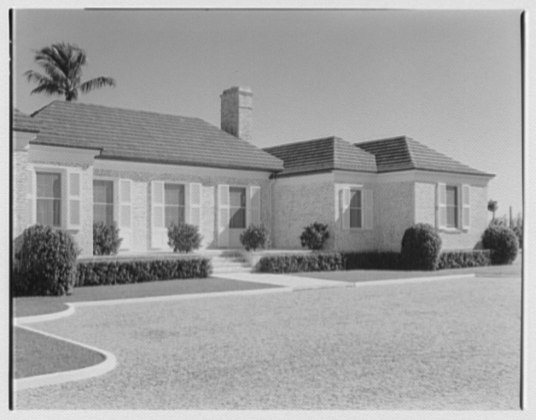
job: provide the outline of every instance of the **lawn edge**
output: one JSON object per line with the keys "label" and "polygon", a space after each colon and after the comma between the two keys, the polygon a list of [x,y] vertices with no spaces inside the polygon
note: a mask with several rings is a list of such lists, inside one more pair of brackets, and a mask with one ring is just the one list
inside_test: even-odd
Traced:
{"label": "lawn edge", "polygon": [[386,285],[391,285],[411,283],[416,283],[433,281],[444,280],[462,279],[467,278],[475,278],[477,274],[473,273],[469,273],[467,274],[459,274],[443,275],[431,276],[415,277],[400,279],[389,279],[375,280],[356,282],[354,284],[355,287],[371,286]]}
{"label": "lawn edge", "polygon": [[114,354],[108,351],[79,342],[23,325],[18,325],[18,327],[29,331],[87,349],[100,354],[104,357],[103,361],[94,365],[81,368],[62,371],[16,379],[13,380],[14,388],[15,392],[27,389],[50,385],[54,385],[96,377],[104,374],[114,369],[117,365],[117,359]]}

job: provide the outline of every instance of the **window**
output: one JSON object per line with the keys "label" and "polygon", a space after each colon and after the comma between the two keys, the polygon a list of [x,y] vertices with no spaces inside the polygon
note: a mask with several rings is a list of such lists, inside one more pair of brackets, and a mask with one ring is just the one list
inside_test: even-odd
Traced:
{"label": "window", "polygon": [[446,210],[447,220],[446,227],[450,228],[454,228],[458,227],[458,188],[455,186],[446,186]]}
{"label": "window", "polygon": [[185,223],[185,192],[184,185],[176,184],[164,184],[165,212],[165,226],[168,227],[172,224],[177,224]]}
{"label": "window", "polygon": [[37,209],[36,220],[38,224],[49,225],[59,227],[61,226],[61,176],[59,173],[43,172],[36,172],[36,211]]}
{"label": "window", "polygon": [[350,205],[349,209],[350,215],[350,228],[362,228],[362,201],[361,190],[353,190],[353,188],[350,192]]}
{"label": "window", "polygon": [[93,185],[93,201],[94,205],[93,212],[93,218],[94,222],[102,222],[107,225],[112,225],[114,217],[113,206],[113,181],[99,180],[94,180]]}
{"label": "window", "polygon": [[239,187],[229,187],[230,203],[230,223],[229,228],[235,228],[240,229],[246,227],[246,189]]}

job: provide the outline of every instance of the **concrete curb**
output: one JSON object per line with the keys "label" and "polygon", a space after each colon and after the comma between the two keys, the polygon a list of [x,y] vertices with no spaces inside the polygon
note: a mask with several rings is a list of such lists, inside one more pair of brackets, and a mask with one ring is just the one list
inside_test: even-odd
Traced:
{"label": "concrete curb", "polygon": [[66,303],[67,309],[63,310],[63,311],[46,314],[29,316],[14,318],[13,321],[13,325],[16,326],[41,322],[50,321],[67,317],[73,314],[75,310],[71,303]]}
{"label": "concrete curb", "polygon": [[98,353],[104,356],[104,360],[100,363],[90,366],[78,369],[52,373],[17,379],[14,380],[14,389],[17,391],[49,385],[54,385],[74,381],[96,377],[104,374],[114,369],[117,364],[117,360],[114,354],[110,352],[91,346],[75,341],[28,327],[19,325],[19,327],[48,337],[79,346]]}
{"label": "concrete curb", "polygon": [[388,285],[393,285],[411,283],[416,283],[432,281],[443,280],[459,279],[468,278],[473,278],[477,276],[473,273],[468,274],[462,274],[452,275],[436,276],[416,277],[401,279],[390,279],[367,281],[353,283],[355,287],[369,286]]}

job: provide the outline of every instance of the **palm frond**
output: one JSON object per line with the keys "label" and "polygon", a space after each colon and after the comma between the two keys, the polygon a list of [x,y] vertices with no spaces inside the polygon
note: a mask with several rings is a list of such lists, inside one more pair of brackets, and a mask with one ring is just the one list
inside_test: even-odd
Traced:
{"label": "palm frond", "polygon": [[90,92],[92,90],[102,87],[106,86],[115,87],[116,84],[114,79],[109,77],[102,76],[90,80],[85,82],[80,85],[80,90],[84,93]]}

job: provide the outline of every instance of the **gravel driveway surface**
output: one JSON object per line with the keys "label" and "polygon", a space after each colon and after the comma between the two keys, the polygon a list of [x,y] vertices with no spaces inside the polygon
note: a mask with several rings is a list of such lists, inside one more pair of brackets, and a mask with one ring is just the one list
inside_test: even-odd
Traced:
{"label": "gravel driveway surface", "polygon": [[128,408],[163,409],[193,408],[205,409],[517,409],[519,405],[520,278],[473,278],[422,283],[363,287],[356,289],[327,289],[270,295],[219,297],[187,301],[78,308],[73,316],[34,327],[111,351],[118,358],[118,367],[102,377],[17,392],[15,408],[99,409]]}

